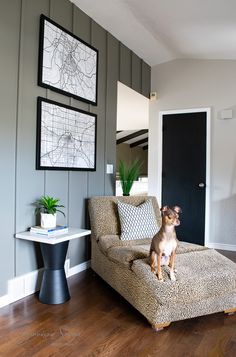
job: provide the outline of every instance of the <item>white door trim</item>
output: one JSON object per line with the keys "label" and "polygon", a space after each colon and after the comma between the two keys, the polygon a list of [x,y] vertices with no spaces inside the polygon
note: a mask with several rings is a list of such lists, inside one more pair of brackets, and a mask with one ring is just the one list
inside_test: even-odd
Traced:
{"label": "white door trim", "polygon": [[[158,181],[159,185],[158,189],[159,195],[161,200],[162,194],[162,152],[163,148],[162,146],[163,136],[163,132],[162,128],[163,124],[163,115],[174,114],[201,112],[206,112],[206,123],[207,121],[206,136],[206,186],[205,209],[205,244],[207,247],[209,243],[210,213],[210,162],[211,134],[211,108],[194,108],[192,109],[175,110],[161,111],[159,113],[159,117],[158,140]],[[160,204],[162,205],[162,203],[160,200]]]}

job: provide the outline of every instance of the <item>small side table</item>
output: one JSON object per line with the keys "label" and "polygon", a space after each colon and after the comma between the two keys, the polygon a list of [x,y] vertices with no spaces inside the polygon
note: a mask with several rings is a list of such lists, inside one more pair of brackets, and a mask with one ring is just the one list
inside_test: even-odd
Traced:
{"label": "small side table", "polygon": [[21,239],[38,242],[39,241],[44,263],[44,272],[39,295],[39,299],[42,303],[49,304],[60,304],[65,302],[70,299],[70,296],[67,281],[64,268],[65,261],[69,243],[70,240],[92,234],[90,230],[73,228],[69,228],[67,233],[65,234],[47,237],[29,232],[16,233],[15,237]]}

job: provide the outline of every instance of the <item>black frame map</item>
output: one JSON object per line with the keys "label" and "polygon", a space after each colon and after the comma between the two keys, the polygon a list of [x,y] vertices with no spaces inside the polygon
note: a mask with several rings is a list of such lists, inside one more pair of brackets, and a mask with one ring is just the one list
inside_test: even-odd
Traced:
{"label": "black frame map", "polygon": [[66,105],[44,98],[38,96],[37,107],[37,133],[36,156],[36,169],[51,170],[73,170],[96,171],[96,143],[97,121],[97,115]]}
{"label": "black frame map", "polygon": [[88,44],[64,28],[42,14],[40,20],[39,58],[38,81],[39,85],[83,101],[97,106],[97,90],[98,68],[98,50]]}

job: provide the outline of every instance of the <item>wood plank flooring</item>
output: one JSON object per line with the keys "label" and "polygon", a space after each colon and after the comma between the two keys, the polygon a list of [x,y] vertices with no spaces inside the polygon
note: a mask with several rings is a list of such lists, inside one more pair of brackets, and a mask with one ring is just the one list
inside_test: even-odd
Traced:
{"label": "wood plank flooring", "polygon": [[[62,305],[44,305],[39,302],[36,295],[32,295],[8,306],[0,309],[0,357],[74,357],[87,356],[94,357],[98,356],[107,357],[151,357],[155,356],[162,357],[236,357],[236,314],[229,316],[220,313],[183,321],[175,322],[161,332],[156,332],[151,328],[146,319],[95,274],[90,269],[70,278],[69,283],[71,295],[71,300]],[[236,252],[220,252],[236,262]]]}

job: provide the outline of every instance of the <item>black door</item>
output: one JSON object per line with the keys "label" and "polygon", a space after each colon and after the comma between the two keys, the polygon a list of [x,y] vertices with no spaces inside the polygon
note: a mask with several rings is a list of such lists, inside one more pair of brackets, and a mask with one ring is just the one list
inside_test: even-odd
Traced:
{"label": "black door", "polygon": [[162,174],[162,205],[179,205],[182,209],[182,213],[180,218],[181,224],[177,229],[177,235],[179,240],[204,245],[205,215],[205,193],[206,171],[206,112],[197,112],[195,113],[187,113],[163,115],[163,141]]}

